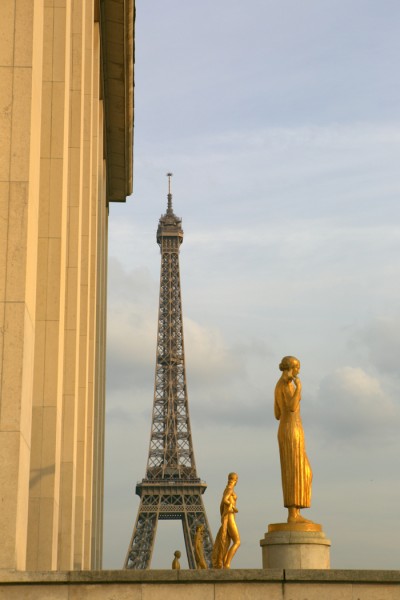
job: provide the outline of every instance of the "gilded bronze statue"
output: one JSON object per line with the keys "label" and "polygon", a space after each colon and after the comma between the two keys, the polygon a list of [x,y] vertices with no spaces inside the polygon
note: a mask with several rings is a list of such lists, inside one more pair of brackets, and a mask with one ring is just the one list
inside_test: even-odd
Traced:
{"label": "gilded bronze statue", "polygon": [[180,562],[179,560],[181,556],[181,552],[178,550],[177,549],[174,553],[174,558],[172,564],[172,569],[175,570],[180,570]]}
{"label": "gilded bronze statue", "polygon": [[240,538],[235,519],[235,516],[238,511],[236,507],[236,501],[237,497],[234,489],[239,477],[235,472],[228,475],[228,482],[223,494],[220,506],[221,521],[221,525],[219,530],[213,548],[212,557],[212,562],[213,568],[229,568],[233,557],[240,545]]}
{"label": "gilded bronze statue", "polygon": [[204,555],[204,539],[203,541],[204,533],[204,525],[197,525],[196,530],[194,541],[194,548],[196,565],[197,569],[207,569],[208,567]]}
{"label": "gilded bronze statue", "polygon": [[301,391],[302,387],[298,374],[300,370],[300,361],[292,356],[285,356],[278,367],[283,372],[276,385],[275,392],[274,412],[276,419],[280,421],[278,432],[278,441],[279,445],[284,506],[288,509],[288,523],[312,523],[300,515],[300,509],[310,507],[311,499],[312,471],[306,454],[304,434],[300,412]]}

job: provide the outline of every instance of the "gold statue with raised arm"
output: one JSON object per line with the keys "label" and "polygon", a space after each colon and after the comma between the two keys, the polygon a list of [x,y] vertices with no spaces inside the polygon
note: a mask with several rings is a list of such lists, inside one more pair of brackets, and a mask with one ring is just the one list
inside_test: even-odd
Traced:
{"label": "gold statue with raised arm", "polygon": [[231,561],[240,545],[240,538],[235,519],[235,515],[238,511],[236,507],[236,501],[237,497],[234,488],[238,480],[238,476],[235,472],[228,475],[228,482],[223,494],[220,506],[221,522],[221,526],[219,530],[213,547],[212,558],[212,562],[213,568],[230,568]]}
{"label": "gold statue with raised arm", "polygon": [[285,356],[279,366],[282,374],[276,385],[275,392],[274,412],[276,419],[280,421],[278,432],[278,441],[279,445],[284,506],[288,508],[288,523],[312,523],[301,516],[300,509],[310,507],[311,499],[312,471],[306,454],[304,434],[300,412],[301,390],[301,382],[298,376],[300,369],[300,361],[292,356]]}

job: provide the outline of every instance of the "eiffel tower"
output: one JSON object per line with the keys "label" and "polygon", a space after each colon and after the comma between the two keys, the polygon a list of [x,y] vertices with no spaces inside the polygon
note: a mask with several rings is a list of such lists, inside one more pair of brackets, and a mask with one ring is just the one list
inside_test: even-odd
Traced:
{"label": "eiffel tower", "polygon": [[158,520],[181,520],[189,568],[195,570],[194,539],[197,526],[204,525],[204,556],[210,568],[213,542],[202,498],[207,486],[197,475],[190,426],[185,366],[179,263],[179,249],[184,237],[180,219],[174,214],[172,206],[171,181],[172,173],[168,173],[168,211],[160,218],[157,233],[157,240],[161,253],[161,272],[154,397],[150,443],[146,477],[136,485],[136,493],[141,499],[136,521],[124,566],[129,569],[145,569],[150,567]]}

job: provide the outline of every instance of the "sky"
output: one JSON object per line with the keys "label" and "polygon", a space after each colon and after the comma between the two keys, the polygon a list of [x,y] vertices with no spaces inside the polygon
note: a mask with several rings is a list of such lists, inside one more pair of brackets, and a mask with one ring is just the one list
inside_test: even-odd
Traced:
{"label": "sky", "polygon": [[[237,522],[242,542],[231,567],[261,568],[260,544],[269,523],[285,522],[273,398],[281,357],[290,354],[300,358],[303,389],[301,406],[307,452],[314,473],[312,506],[302,514],[320,524],[331,543],[331,568],[368,569],[399,569],[400,522],[400,302],[400,121],[399,38],[400,4],[397,0],[252,0],[245,2],[223,0],[137,0],[135,88],[134,192],[125,204],[110,205],[106,436],[104,568],[122,568],[139,506],[134,484],[145,476],[152,411],[158,306],[160,255],[156,240],[157,221],[167,208],[167,172],[172,170],[173,211],[181,217],[185,234],[180,259],[187,378],[192,432],[198,475],[209,484],[203,498],[214,537],[219,527],[219,504],[229,471],[237,471]],[[152,568],[170,568],[175,550],[182,550],[182,567],[187,566],[180,521],[159,522]]]}

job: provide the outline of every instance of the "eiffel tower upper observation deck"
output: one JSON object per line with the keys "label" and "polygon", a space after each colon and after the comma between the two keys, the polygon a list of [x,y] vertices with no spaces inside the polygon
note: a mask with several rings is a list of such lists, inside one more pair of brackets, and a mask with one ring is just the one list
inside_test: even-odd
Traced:
{"label": "eiffel tower upper observation deck", "polygon": [[150,567],[158,520],[181,520],[182,523],[189,568],[196,568],[194,549],[194,538],[198,524],[204,526],[204,555],[210,567],[213,542],[202,499],[206,484],[197,476],[190,425],[186,379],[179,265],[179,252],[183,237],[181,219],[175,215],[172,208],[171,176],[169,172],[168,204],[167,211],[160,219],[157,232],[157,240],[161,253],[161,272],[154,396],[150,442],[146,476],[136,487],[136,493],[142,498],[124,566],[131,569],[145,569]]}

